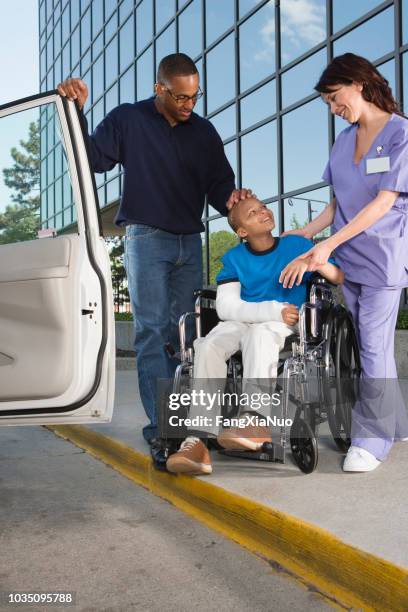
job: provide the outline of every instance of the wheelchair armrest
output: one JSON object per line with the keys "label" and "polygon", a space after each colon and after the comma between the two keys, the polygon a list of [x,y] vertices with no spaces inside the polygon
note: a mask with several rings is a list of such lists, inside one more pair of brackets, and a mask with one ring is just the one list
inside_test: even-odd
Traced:
{"label": "wheelchair armrest", "polygon": [[216,300],[216,289],[205,288],[203,289],[195,290],[193,294],[195,298],[199,297]]}

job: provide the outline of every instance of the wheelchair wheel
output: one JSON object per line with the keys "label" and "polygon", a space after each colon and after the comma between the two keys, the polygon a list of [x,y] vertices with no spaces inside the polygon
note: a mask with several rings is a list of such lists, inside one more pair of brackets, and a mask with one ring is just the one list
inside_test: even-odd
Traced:
{"label": "wheelchair wheel", "polygon": [[318,462],[318,448],[316,438],[312,429],[306,421],[298,417],[295,420],[291,428],[290,437],[290,444],[294,460],[302,472],[308,474],[314,471]]}
{"label": "wheelchair wheel", "polygon": [[[357,339],[351,317],[343,307],[336,310],[332,328],[330,347],[332,371],[328,373],[324,385],[326,396],[327,415],[330,430],[336,445],[341,452],[347,452],[351,442],[350,438],[351,432],[352,410],[358,396],[358,382],[360,374],[360,363]],[[334,377],[334,402],[331,392],[333,377]]]}

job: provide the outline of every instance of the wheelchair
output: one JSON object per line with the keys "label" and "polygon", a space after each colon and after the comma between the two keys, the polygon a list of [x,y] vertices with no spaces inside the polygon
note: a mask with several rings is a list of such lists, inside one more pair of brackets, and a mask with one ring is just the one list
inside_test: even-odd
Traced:
{"label": "wheelchair", "polygon": [[[308,283],[308,301],[301,306],[299,313],[298,332],[288,337],[279,357],[277,387],[283,396],[281,424],[277,441],[264,442],[260,451],[230,450],[218,448],[219,452],[231,457],[272,462],[284,464],[286,457],[288,419],[291,422],[289,435],[290,447],[294,461],[303,473],[314,472],[318,462],[318,431],[321,424],[327,422],[331,434],[338,449],[345,454],[350,445],[351,418],[352,408],[358,396],[358,382],[360,375],[360,362],[358,344],[351,316],[345,307],[336,301],[332,284],[315,273]],[[186,344],[186,327],[188,319],[195,319],[196,338],[205,337],[219,322],[215,308],[216,290],[209,288],[195,291],[195,310],[181,315],[179,322],[180,353],[176,355],[170,344],[165,346],[169,354],[180,358],[180,363],[177,367],[172,385],[172,393],[180,394],[189,389],[193,381],[194,358],[194,348]],[[235,392],[243,375],[242,357],[240,351],[231,357],[227,363],[226,389]],[[232,405],[225,408],[229,417],[236,413],[240,406]],[[287,419],[289,403],[294,407],[294,418]]]}

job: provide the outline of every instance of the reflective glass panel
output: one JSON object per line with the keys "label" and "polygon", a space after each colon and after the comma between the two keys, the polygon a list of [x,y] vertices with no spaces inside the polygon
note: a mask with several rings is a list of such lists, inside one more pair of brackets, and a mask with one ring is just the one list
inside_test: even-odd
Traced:
{"label": "reflective glass panel", "polygon": [[92,4],[92,35],[94,39],[101,29],[103,25],[104,18],[103,11],[103,3],[97,0],[94,0]]}
{"label": "reflective glass panel", "polygon": [[236,114],[235,110],[236,108],[235,104],[225,110],[211,118],[210,120],[216,129],[223,140],[225,140],[232,136],[236,133]]}
{"label": "reflective glass panel", "polygon": [[118,87],[116,83],[106,94],[105,97],[105,114],[108,114],[107,113],[118,105]]}
{"label": "reflective glass panel", "polygon": [[273,121],[253,131],[241,138],[242,164],[242,186],[250,188],[256,193],[259,199],[264,199],[275,196],[278,192],[277,177],[277,152],[276,129],[276,122]]}
{"label": "reflective glass panel", "polygon": [[[207,58],[207,85],[206,89],[207,97],[207,112],[211,112],[235,96],[235,78],[234,55],[234,38],[232,33],[224,40],[208,53]],[[219,69],[222,65],[222,70]]]}
{"label": "reflective glass panel", "polygon": [[[54,30],[54,56],[56,56],[61,50],[61,22],[59,21]],[[88,43],[89,45],[89,41],[88,39]]]}
{"label": "reflective glass panel", "polygon": [[243,130],[273,114],[276,112],[276,87],[275,80],[273,80],[249,95],[241,99],[241,130]]}
{"label": "reflective glass panel", "polygon": [[[104,100],[103,98],[93,107],[92,116],[92,124],[93,128],[92,129],[94,130],[104,117]],[[102,176],[99,173],[98,176]]]}
{"label": "reflective glass panel", "polygon": [[179,52],[185,53],[193,58],[202,52],[202,29],[201,6],[201,0],[193,0],[193,2],[183,11],[179,17]]}
{"label": "reflective glass panel", "polygon": [[155,0],[156,6],[156,32],[160,31],[163,26],[174,16],[175,12],[175,0]]}
{"label": "reflective glass panel", "polygon": [[103,36],[103,30],[98,36],[92,45],[92,52],[93,58],[96,58],[102,50],[104,45]]}
{"label": "reflective glass panel", "polygon": [[83,57],[83,58],[81,61],[81,74],[84,74],[88,69],[91,63],[91,53],[90,48]]}
{"label": "reflective glass panel", "polygon": [[403,56],[403,110],[406,116],[408,113],[408,52],[406,52]]}
{"label": "reflective glass panel", "polygon": [[95,62],[92,67],[92,73],[93,77],[92,81],[93,85],[93,99],[96,101],[103,92],[104,88],[103,59],[103,53]]}
{"label": "reflective glass panel", "polygon": [[[321,213],[330,200],[330,191],[328,186],[320,189],[309,192],[303,193],[298,196],[290,198],[284,200],[284,204],[285,230],[298,229],[302,228]],[[317,235],[318,238],[328,237],[330,234],[330,228],[326,228],[324,231]]]}
{"label": "reflective glass panel", "polygon": [[70,47],[69,40],[62,51],[62,75],[65,80],[68,76],[70,71],[71,66]]}
{"label": "reflective glass panel", "polygon": [[[236,140],[224,146],[224,151],[227,158],[231,166],[237,181],[237,142]],[[216,209],[209,205],[209,209],[208,214],[210,216],[215,215],[220,213]]]}
{"label": "reflective glass panel", "polygon": [[282,103],[284,108],[305,97],[314,93],[313,87],[317,82],[323,70],[327,66],[326,53],[326,49],[323,49],[306,60],[302,62],[282,75]]}
{"label": "reflective glass panel", "polygon": [[89,8],[84,15],[81,22],[81,54],[83,54],[89,46],[91,42],[91,23],[90,14],[91,12]]}
{"label": "reflective glass panel", "polygon": [[216,285],[216,276],[221,271],[222,265],[221,258],[225,253],[227,251],[235,246],[239,241],[237,236],[230,227],[226,218],[224,217],[209,222],[209,242],[208,246],[209,254],[209,266],[210,270],[209,285]]}
{"label": "reflective glass panel", "polygon": [[117,8],[118,2],[117,0],[105,0],[105,21],[109,18],[113,10],[115,10]]}
{"label": "reflective glass panel", "polygon": [[80,46],[79,27],[77,27],[75,31],[73,33],[71,37],[71,53],[72,65],[75,66],[79,60],[80,54]]}
{"label": "reflective glass panel", "polygon": [[105,42],[108,42],[112,37],[115,33],[117,29],[117,22],[118,24],[117,16],[117,12],[115,12],[109,20],[105,27]]}
{"label": "reflective glass panel", "polygon": [[62,15],[62,42],[65,43],[69,36],[70,32],[70,20],[69,5],[67,5]]}
{"label": "reflective glass panel", "polygon": [[120,103],[128,102],[133,103],[135,102],[135,69],[133,64],[120,79]]}
{"label": "reflective glass panel", "polygon": [[268,3],[247,20],[239,29],[240,65],[240,86],[242,92],[250,87],[263,79],[275,71],[275,40],[274,7],[273,3]]}
{"label": "reflective glass panel", "polygon": [[75,1],[70,2],[71,10],[71,24],[73,28],[78,23],[80,14],[79,11],[79,4],[78,0],[73,0]]}
{"label": "reflective glass panel", "polygon": [[150,48],[141,56],[137,62],[137,100],[141,100],[153,96],[153,87],[154,83],[153,78],[153,56],[152,47],[148,47]]}
{"label": "reflective glass panel", "polygon": [[156,41],[156,71],[159,64],[162,58],[176,51],[175,27],[175,23],[173,22],[158,38]]}
{"label": "reflective glass panel", "polygon": [[283,152],[284,174],[284,191],[291,191],[320,181],[328,159],[328,133],[327,110],[319,98],[283,116]]}
{"label": "reflective glass panel", "polygon": [[153,21],[152,0],[144,0],[138,7],[136,11],[136,41],[137,53],[141,52],[152,38],[153,34]]}
{"label": "reflective glass panel", "polygon": [[344,0],[333,0],[333,31],[336,32],[362,16],[374,8],[381,3],[381,0],[360,0],[356,1]]}
{"label": "reflective glass panel", "polygon": [[116,36],[108,45],[105,50],[105,87],[109,86],[118,76],[118,40]]}
{"label": "reflective glass panel", "polygon": [[402,39],[403,43],[407,43],[408,41],[408,0],[402,0]]}
{"label": "reflective glass panel", "polygon": [[324,40],[326,36],[326,0],[300,0],[300,2],[293,0],[285,0],[280,3],[281,11],[281,63],[284,65],[298,57]]}
{"label": "reflective glass panel", "polygon": [[206,0],[206,42],[207,46],[215,40],[224,32],[231,27],[234,21],[234,0],[224,0],[220,3],[219,0]]}
{"label": "reflective glass panel", "polygon": [[134,19],[132,15],[126,22],[121,29],[119,33],[120,47],[120,73],[133,61],[135,55],[134,42]]}
{"label": "reflective glass panel", "polygon": [[106,204],[110,204],[117,201],[119,197],[119,178],[116,178],[107,183],[106,188]]}
{"label": "reflective glass panel", "polygon": [[119,19],[120,23],[123,23],[133,9],[134,5],[134,0],[123,0],[123,1],[119,8]]}
{"label": "reflective glass panel", "polygon": [[252,9],[259,3],[259,0],[239,0],[239,16],[241,17],[243,16]]}
{"label": "reflective glass panel", "polygon": [[395,94],[395,60],[393,59],[379,66],[378,67],[379,72],[386,78],[391,88],[394,96]]}
{"label": "reflective glass panel", "polygon": [[372,61],[384,55],[392,50],[394,46],[394,11],[392,6],[378,15],[349,33],[334,42],[334,56],[348,52],[352,52],[358,55],[361,55]]}

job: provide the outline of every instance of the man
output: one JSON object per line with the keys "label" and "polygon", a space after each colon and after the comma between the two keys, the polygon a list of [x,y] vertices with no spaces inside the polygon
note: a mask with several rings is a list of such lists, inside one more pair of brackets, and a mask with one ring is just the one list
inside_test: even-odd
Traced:
{"label": "man", "polygon": [[[167,342],[177,347],[177,323],[181,313],[193,310],[193,290],[202,286],[202,254],[200,232],[204,229],[201,220],[206,195],[211,205],[224,215],[234,203],[250,194],[250,190],[235,190],[234,174],[225,155],[221,139],[212,124],[192,111],[201,94],[197,67],[187,55],[180,53],[167,56],[160,61],[155,88],[156,96],[133,104],[122,104],[111,111],[88,138],[92,168],[96,173],[110,170],[119,162],[124,168],[124,187],[116,223],[126,227],[125,262],[136,332],[135,345],[140,393],[145,411],[150,422],[143,430],[144,439],[151,444],[153,457],[161,461],[164,447],[157,436],[157,379],[173,378],[176,364],[167,354],[164,347]],[[77,100],[80,109],[84,107],[88,94],[86,83],[77,78],[69,78],[58,85],[59,94]],[[83,125],[88,133],[86,119],[82,114]]]}

